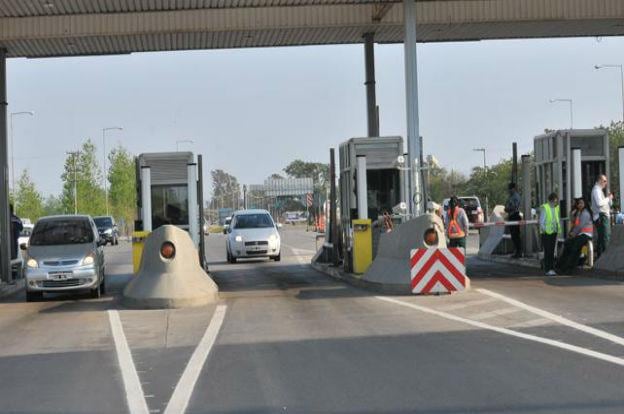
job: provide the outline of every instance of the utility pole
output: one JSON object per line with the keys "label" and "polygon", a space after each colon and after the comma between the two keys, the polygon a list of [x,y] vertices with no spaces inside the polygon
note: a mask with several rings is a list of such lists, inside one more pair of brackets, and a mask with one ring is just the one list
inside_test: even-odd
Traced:
{"label": "utility pole", "polygon": [[80,152],[81,151],[70,151],[65,153],[72,156],[72,160],[74,177],[73,184],[74,188],[73,192],[74,200],[74,214],[77,215],[77,177],[76,159]]}

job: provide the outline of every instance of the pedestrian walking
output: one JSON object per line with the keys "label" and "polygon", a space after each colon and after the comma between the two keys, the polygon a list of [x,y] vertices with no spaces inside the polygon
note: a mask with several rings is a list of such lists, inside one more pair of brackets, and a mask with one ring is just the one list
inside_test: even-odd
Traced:
{"label": "pedestrian walking", "polygon": [[542,205],[540,209],[540,220],[539,220],[542,243],[544,254],[544,269],[547,276],[552,276],[556,275],[554,262],[555,258],[555,249],[558,235],[561,231],[559,199],[557,194],[553,192],[548,197],[548,202]]}
{"label": "pedestrian walking", "polygon": [[613,197],[612,192],[605,196],[605,190],[608,184],[606,176],[601,174],[598,177],[592,190],[591,197],[591,208],[593,211],[593,219],[597,235],[597,241],[596,252],[598,258],[606,250],[610,237],[610,213]]}
{"label": "pedestrian walking", "polygon": [[590,208],[587,206],[583,198],[579,198],[575,200],[575,207],[570,216],[572,227],[564,244],[563,252],[559,260],[557,268],[560,273],[566,273],[571,271],[578,265],[582,249],[593,236],[593,221]]}
{"label": "pedestrian walking", "polygon": [[[505,211],[508,215],[508,221],[521,221],[520,210],[521,197],[517,189],[516,183],[513,182],[508,185],[509,196],[505,205]],[[514,253],[513,258],[521,258],[521,247],[520,230],[519,226],[510,226],[510,233],[514,249]]]}
{"label": "pedestrian walking", "polygon": [[11,260],[17,259],[18,250],[19,246],[18,245],[18,241],[20,234],[23,229],[23,225],[21,219],[14,213],[14,209],[13,204],[10,204],[10,219],[11,241]]}
{"label": "pedestrian walking", "polygon": [[449,206],[445,218],[446,232],[448,240],[448,247],[461,247],[466,249],[466,239],[469,229],[469,223],[467,215],[465,211],[461,206],[459,200],[456,196],[452,196],[449,201]]}

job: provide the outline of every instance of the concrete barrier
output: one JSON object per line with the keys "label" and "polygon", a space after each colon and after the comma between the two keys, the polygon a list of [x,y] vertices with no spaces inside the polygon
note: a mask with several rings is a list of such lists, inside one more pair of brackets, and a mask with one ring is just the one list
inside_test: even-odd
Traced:
{"label": "concrete barrier", "polygon": [[[419,248],[433,247],[446,248],[446,242],[443,222],[438,216],[431,214],[425,214],[402,224],[389,233],[383,233],[380,238],[377,254],[371,265],[361,278],[365,286],[377,287],[381,290],[391,293],[411,293],[411,279],[410,258],[411,250]],[[438,235],[438,245],[429,247],[424,240],[425,232],[429,229],[434,229]]]}
{"label": "concrete barrier", "polygon": [[607,248],[594,264],[594,269],[611,273],[624,274],[624,225],[616,225],[612,227],[610,242]]}
{"label": "concrete barrier", "polygon": [[[176,226],[166,225],[158,228],[146,239],[140,266],[137,276],[125,287],[123,294],[123,302],[126,306],[138,308],[176,308],[208,305],[218,300],[218,287],[201,267],[199,262],[198,253],[188,233]],[[167,255],[171,253],[172,246],[174,254],[167,259],[161,251],[165,243],[169,243]]]}

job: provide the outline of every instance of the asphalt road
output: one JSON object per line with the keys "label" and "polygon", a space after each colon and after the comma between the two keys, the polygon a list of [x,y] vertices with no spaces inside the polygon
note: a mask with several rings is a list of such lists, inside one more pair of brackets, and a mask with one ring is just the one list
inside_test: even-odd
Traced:
{"label": "asphalt road", "polygon": [[[579,277],[542,277],[533,270],[469,260],[473,287],[469,292],[447,296],[423,297],[383,297],[342,284],[308,267],[315,248],[314,234],[284,227],[282,261],[250,260],[231,265],[225,262],[224,235],[209,235],[207,245],[211,274],[219,286],[224,319],[205,361],[197,362],[197,379],[181,391],[188,391],[188,413],[464,413],[624,413],[624,283]],[[129,413],[127,393],[109,314],[118,314],[141,390],[140,396],[151,413],[164,412],[173,394],[179,392],[178,381],[187,374],[187,363],[214,324],[215,307],[180,310],[131,310],[122,308],[118,297],[131,276],[130,245],[124,244],[106,249],[109,293],[101,299],[52,295],[40,302],[24,303],[22,293],[0,300],[0,413]]]}

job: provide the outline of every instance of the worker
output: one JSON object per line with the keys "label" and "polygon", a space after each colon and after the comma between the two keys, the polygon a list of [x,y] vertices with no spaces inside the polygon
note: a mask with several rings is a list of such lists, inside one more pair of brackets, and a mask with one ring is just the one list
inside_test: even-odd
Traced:
{"label": "worker", "polygon": [[607,186],[607,177],[601,173],[598,177],[592,190],[591,197],[591,208],[593,211],[593,219],[597,234],[597,244],[596,248],[597,256],[598,257],[606,250],[610,237],[610,210],[614,194],[610,193],[605,197],[605,190]]}
{"label": "worker", "polygon": [[542,205],[540,209],[540,219],[539,221],[542,244],[544,252],[544,269],[547,276],[554,276],[557,274],[554,269],[555,249],[558,235],[561,231],[560,220],[560,214],[559,199],[557,194],[553,192],[548,197],[548,202]]}
{"label": "worker", "polygon": [[563,252],[559,260],[557,268],[560,273],[567,273],[573,270],[578,264],[582,249],[593,236],[593,222],[590,208],[587,206],[583,198],[579,198],[575,200],[575,207],[570,216],[571,225],[572,227],[564,244]]}
{"label": "worker", "polygon": [[10,216],[11,246],[11,260],[17,259],[18,251],[18,241],[20,234],[23,229],[23,225],[21,219],[14,213],[14,209],[13,204],[10,204]]}
{"label": "worker", "polygon": [[456,196],[452,196],[449,201],[449,206],[445,216],[446,231],[448,242],[448,247],[460,247],[466,249],[466,239],[469,229],[469,223],[467,215],[465,211],[461,206],[459,200]]}
{"label": "worker", "polygon": [[[512,182],[508,185],[509,196],[505,205],[504,211],[508,214],[508,221],[515,222],[521,220],[520,209],[521,198],[517,188],[516,183]],[[513,258],[520,258],[522,249],[521,248],[520,229],[518,225],[512,225],[510,228],[510,233],[514,249]]]}

